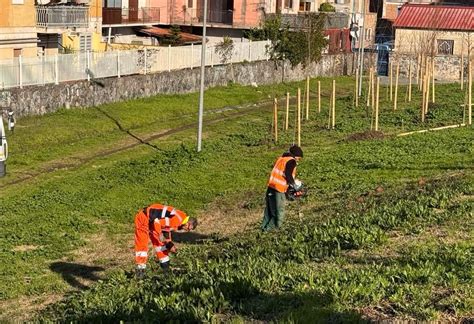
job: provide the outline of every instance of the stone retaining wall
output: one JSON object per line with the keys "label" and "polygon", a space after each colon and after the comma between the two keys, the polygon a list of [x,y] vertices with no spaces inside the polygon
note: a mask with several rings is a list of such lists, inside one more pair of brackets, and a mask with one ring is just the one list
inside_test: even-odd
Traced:
{"label": "stone retaining wall", "polygon": [[[58,85],[32,86],[14,89],[5,90],[2,95],[3,99],[8,98],[10,108],[14,111],[16,116],[38,115],[56,111],[61,108],[89,107],[95,105],[118,102],[138,98],[148,97],[160,94],[174,94],[187,93],[199,91],[200,70],[197,68],[153,74],[125,76],[120,78],[111,78],[99,80],[106,86],[102,87],[83,81],[63,83]],[[281,68],[275,68],[275,64],[270,61],[257,62],[228,65],[223,65],[206,68],[206,88],[226,85],[231,81],[244,85],[256,84],[261,85],[274,83],[282,80],[289,81],[301,80],[305,78],[306,73],[300,66],[292,70],[287,63],[284,78]],[[352,74],[353,70],[353,65],[356,55],[351,54],[325,55],[319,63],[311,65],[308,69],[311,77],[324,76],[338,76]],[[366,58],[369,62],[370,58],[368,54]]]}

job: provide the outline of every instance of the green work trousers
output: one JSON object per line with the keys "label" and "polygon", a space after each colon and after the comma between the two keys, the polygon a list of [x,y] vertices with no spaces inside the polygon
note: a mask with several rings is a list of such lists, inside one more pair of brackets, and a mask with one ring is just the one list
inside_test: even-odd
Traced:
{"label": "green work trousers", "polygon": [[264,212],[263,219],[261,227],[263,231],[268,231],[274,228],[278,228],[281,226],[284,219],[285,207],[286,198],[284,193],[279,192],[272,188],[268,188],[266,194],[265,201],[266,199],[266,206]]}

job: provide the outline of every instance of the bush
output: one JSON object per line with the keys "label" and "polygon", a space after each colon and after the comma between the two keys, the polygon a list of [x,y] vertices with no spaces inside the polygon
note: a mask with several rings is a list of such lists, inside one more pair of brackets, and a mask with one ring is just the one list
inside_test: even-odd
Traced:
{"label": "bush", "polygon": [[320,6],[319,11],[324,12],[334,12],[336,11],[334,6],[328,3],[322,3]]}

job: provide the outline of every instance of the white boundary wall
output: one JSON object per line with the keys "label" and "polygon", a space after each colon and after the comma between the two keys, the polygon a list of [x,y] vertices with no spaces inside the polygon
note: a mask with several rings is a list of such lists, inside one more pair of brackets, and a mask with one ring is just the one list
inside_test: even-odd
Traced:
{"label": "white boundary wall", "polygon": [[[92,76],[96,78],[115,77],[137,74],[144,74],[199,67],[201,63],[201,45],[189,45],[191,46],[166,47],[138,50],[99,52],[92,52],[28,58],[20,57],[8,60],[0,60],[0,89],[20,87],[31,85],[57,84],[70,81],[87,80]],[[270,41],[258,41],[256,42],[246,42],[234,43],[234,51],[231,59],[233,63],[268,60],[267,46]],[[206,66],[223,65],[221,58],[215,51],[215,45],[207,45],[206,52]],[[93,73],[88,76],[87,69]]]}

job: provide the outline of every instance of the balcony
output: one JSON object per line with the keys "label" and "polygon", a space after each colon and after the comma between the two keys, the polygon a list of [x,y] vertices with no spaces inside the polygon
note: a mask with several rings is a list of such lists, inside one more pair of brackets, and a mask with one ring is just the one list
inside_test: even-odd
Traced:
{"label": "balcony", "polygon": [[103,8],[102,11],[103,25],[135,25],[156,23],[160,22],[160,9],[153,7],[144,7],[142,8]]}
{"label": "balcony", "polygon": [[80,28],[87,28],[89,25],[89,7],[77,6],[36,6],[36,26],[50,28],[48,27],[57,28],[73,28],[71,27]]}
{"label": "balcony", "polygon": [[[215,23],[229,25],[233,25],[233,11],[231,10],[208,10],[207,21],[210,23]],[[203,12],[201,9],[198,14],[199,20],[199,22],[203,22]]]}

